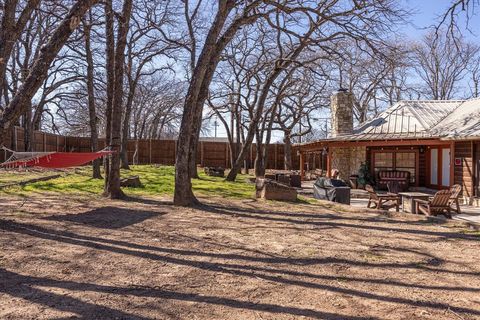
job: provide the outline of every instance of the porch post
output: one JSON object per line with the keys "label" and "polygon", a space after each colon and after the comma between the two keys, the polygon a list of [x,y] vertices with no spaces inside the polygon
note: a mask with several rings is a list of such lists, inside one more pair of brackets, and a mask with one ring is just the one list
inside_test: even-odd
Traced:
{"label": "porch post", "polygon": [[455,183],[455,178],[454,174],[455,166],[454,162],[455,158],[455,143],[453,140],[450,144],[450,182],[450,186],[454,185]]}
{"label": "porch post", "polygon": [[333,150],[334,149],[330,147],[328,150],[327,155],[327,177],[330,178],[331,178],[331,165],[332,163],[331,154]]}
{"label": "porch post", "polygon": [[301,180],[305,179],[304,178],[304,156],[303,152],[300,151],[300,172]]}

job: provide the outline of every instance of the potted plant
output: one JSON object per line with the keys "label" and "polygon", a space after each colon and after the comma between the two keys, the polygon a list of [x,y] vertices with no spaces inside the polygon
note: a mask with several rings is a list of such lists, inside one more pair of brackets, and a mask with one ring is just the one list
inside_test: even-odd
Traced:
{"label": "potted plant", "polygon": [[374,183],[373,179],[370,173],[370,169],[368,163],[366,162],[362,162],[358,171],[358,177],[357,181],[358,183],[358,187],[363,189],[368,184],[373,185]]}

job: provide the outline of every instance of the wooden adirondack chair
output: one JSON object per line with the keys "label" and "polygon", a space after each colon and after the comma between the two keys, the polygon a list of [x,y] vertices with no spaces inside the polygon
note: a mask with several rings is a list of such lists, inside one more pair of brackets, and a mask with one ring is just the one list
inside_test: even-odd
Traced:
{"label": "wooden adirondack chair", "polygon": [[450,189],[451,195],[449,203],[450,206],[455,205],[455,208],[451,208],[458,214],[460,214],[460,208],[459,199],[462,189],[461,185],[457,184],[454,184]]}
{"label": "wooden adirondack chair", "polygon": [[428,200],[415,199],[416,212],[419,213],[421,212],[427,215],[432,215],[437,216],[435,215],[441,214],[445,215],[447,218],[451,218],[451,212],[452,208],[450,206],[450,199],[452,195],[451,190],[441,190],[436,193],[432,199]]}
{"label": "wooden adirondack chair", "polygon": [[390,181],[386,183],[388,184],[387,185],[388,191],[390,194],[394,194],[397,195],[400,191],[401,193],[401,188],[399,183],[397,182],[399,181]]}
{"label": "wooden adirondack chair", "polygon": [[369,209],[371,204],[374,204],[373,209],[383,209],[387,210],[391,208],[395,207],[397,212],[399,211],[400,201],[400,196],[392,194],[377,194],[371,185],[366,185],[365,188],[369,195],[369,200],[367,206]]}

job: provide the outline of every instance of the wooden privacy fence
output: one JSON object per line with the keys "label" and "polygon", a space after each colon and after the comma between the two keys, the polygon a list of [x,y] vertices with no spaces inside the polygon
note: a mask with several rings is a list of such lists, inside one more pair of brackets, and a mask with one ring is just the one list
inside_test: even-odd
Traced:
{"label": "wooden privacy fence", "polygon": [[[129,140],[127,150],[129,163],[133,163],[134,155],[137,164],[153,164],[174,165],[175,161],[177,144],[176,140],[170,139],[154,140],[156,139],[140,139],[138,140]],[[35,131],[32,143],[32,151],[37,152],[49,152],[53,151],[64,152],[91,152],[90,138],[86,137],[81,137],[63,136],[45,132]],[[230,154],[230,147],[229,142],[205,140],[200,139],[196,157],[197,163],[202,166],[219,166],[227,168],[231,167]],[[267,167],[269,169],[284,169],[284,144],[269,144]],[[25,151],[25,137],[24,128],[16,127],[7,135],[5,146],[16,151]],[[320,168],[321,164],[326,162],[314,155],[306,155],[305,160],[305,168],[307,164],[310,169]],[[251,147],[246,160],[249,168],[253,168],[256,151],[255,143]],[[295,145],[292,149],[292,165],[294,169],[299,169],[299,162],[300,158],[297,152]],[[103,149],[106,145],[104,139],[99,139],[99,149]],[[0,152],[0,160],[4,161],[7,155],[5,152]]]}

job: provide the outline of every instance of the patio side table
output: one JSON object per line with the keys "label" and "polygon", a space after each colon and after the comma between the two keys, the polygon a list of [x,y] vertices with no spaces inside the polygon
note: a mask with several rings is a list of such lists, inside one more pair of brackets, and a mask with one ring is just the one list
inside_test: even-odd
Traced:
{"label": "patio side table", "polygon": [[402,200],[402,211],[416,214],[415,201],[414,202],[415,199],[428,200],[431,195],[426,193],[416,192],[400,192],[399,195],[401,196]]}

